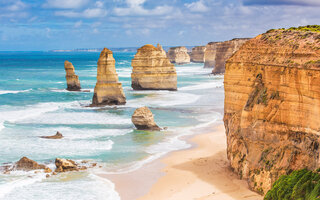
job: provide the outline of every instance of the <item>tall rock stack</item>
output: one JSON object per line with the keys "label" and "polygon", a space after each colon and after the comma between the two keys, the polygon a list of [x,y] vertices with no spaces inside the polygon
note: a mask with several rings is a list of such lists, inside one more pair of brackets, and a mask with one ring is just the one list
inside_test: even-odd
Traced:
{"label": "tall rock stack", "polygon": [[191,62],[200,63],[204,63],[204,55],[206,50],[206,46],[196,46],[198,47],[194,47],[193,46],[192,51],[190,56]]}
{"label": "tall rock stack", "polygon": [[225,71],[225,66],[226,60],[230,58],[245,42],[249,40],[248,38],[237,38],[228,41],[222,42],[210,42],[206,47],[205,58],[205,62],[204,67],[209,67],[214,68],[212,72],[214,74],[224,73]]}
{"label": "tall rock stack", "polygon": [[213,68],[215,65],[216,56],[216,52],[217,44],[222,42],[211,42],[206,45],[206,49],[204,55],[204,67],[207,68]]}
{"label": "tall rock stack", "polygon": [[67,89],[67,90],[72,91],[80,91],[81,88],[79,78],[75,73],[74,67],[71,62],[67,61],[65,61],[64,65],[66,73]]}
{"label": "tall rock stack", "polygon": [[306,168],[310,170],[314,170],[320,168],[320,139],[319,134],[320,124],[320,25],[315,32],[313,26],[306,27],[275,30],[271,30],[248,41],[227,61],[224,79],[225,96],[224,117],[227,139],[227,153],[232,167],[242,178],[247,179],[251,188],[260,193],[266,193],[280,176],[295,170]]}
{"label": "tall rock stack", "polygon": [[177,90],[177,76],[175,68],[173,64],[171,64],[165,53],[160,45],[157,48],[150,44],[147,44],[137,50],[137,52],[132,61],[132,66],[133,68],[131,76],[132,82],[132,88],[136,90]]}
{"label": "tall rock stack", "polygon": [[188,49],[185,47],[171,47],[168,52],[167,56],[169,59],[171,63],[175,63],[179,65],[181,64],[185,64],[190,63],[190,57],[188,53]]}
{"label": "tall rock stack", "polygon": [[116,72],[115,65],[115,59],[113,58],[113,54],[111,50],[104,48],[100,55],[98,62],[97,73],[97,82],[94,90],[94,94],[92,102],[92,106],[109,105],[122,105],[126,103],[126,99],[122,88],[122,84],[118,82],[118,76]]}

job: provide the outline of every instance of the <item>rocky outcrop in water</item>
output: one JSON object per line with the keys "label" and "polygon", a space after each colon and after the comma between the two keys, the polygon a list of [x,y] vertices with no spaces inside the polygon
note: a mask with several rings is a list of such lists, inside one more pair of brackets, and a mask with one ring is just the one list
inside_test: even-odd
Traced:
{"label": "rocky outcrop in water", "polygon": [[47,172],[51,172],[51,169],[50,169],[44,165],[40,164],[37,163],[37,162],[30,159],[26,157],[21,158],[17,163],[16,161],[15,169],[18,170],[30,171],[33,170],[42,169],[46,171]]}
{"label": "rocky outcrop in water", "polygon": [[58,131],[55,135],[49,136],[40,136],[40,138],[49,139],[59,139],[63,138],[63,135]]}
{"label": "rocky outcrop in water", "polygon": [[188,53],[188,49],[185,47],[171,47],[168,51],[167,56],[169,59],[171,63],[175,63],[179,65],[184,64],[190,63],[190,57]]}
{"label": "rocky outcrop in water", "polygon": [[77,171],[78,169],[78,167],[76,163],[72,160],[60,158],[56,158],[55,162],[56,168],[55,172],[62,172],[73,171]]}
{"label": "rocky outcrop in water", "polygon": [[171,64],[167,57],[165,52],[159,44],[157,48],[150,44],[147,44],[137,50],[137,52],[132,61],[132,72],[131,76],[132,84],[132,88],[135,90],[177,90],[177,76],[175,68],[173,64]]}
{"label": "rocky outcrop in water", "polygon": [[113,54],[111,50],[104,48],[100,55],[98,62],[97,75],[97,82],[94,90],[94,94],[92,102],[92,106],[111,105],[122,105],[126,103],[125,95],[122,88],[122,84],[118,80],[118,76],[116,72],[115,65],[115,59],[113,58]]}
{"label": "rocky outcrop in water", "polygon": [[316,32],[295,30],[274,30],[258,36],[244,44],[227,62],[224,78],[225,86],[225,106],[224,121],[227,138],[227,155],[233,169],[242,178],[247,179],[251,188],[262,194],[267,192],[280,175],[287,174],[294,170],[306,168],[312,170],[319,168],[320,164],[319,156],[320,152],[319,143],[320,115],[320,30]]}
{"label": "rocky outcrop in water", "polygon": [[64,66],[65,66],[66,76],[67,86],[67,90],[72,91],[80,91],[81,88],[79,78],[75,73],[74,67],[71,62],[67,61],[65,61]]}
{"label": "rocky outcrop in water", "polygon": [[154,117],[152,113],[148,107],[142,107],[135,110],[133,115],[132,116],[132,121],[135,126],[138,130],[155,130],[159,131],[160,129],[158,125],[154,122]]}
{"label": "rocky outcrop in water", "polygon": [[223,73],[225,72],[225,66],[226,60],[230,58],[245,42],[249,40],[248,38],[237,38],[229,41],[221,42],[211,42],[207,44],[205,53],[204,58],[204,67],[209,68],[207,67],[213,68],[212,74],[216,74]]}
{"label": "rocky outcrop in water", "polygon": [[192,48],[192,51],[190,57],[191,62],[198,63],[204,63],[204,55],[206,50],[206,46],[199,46]]}

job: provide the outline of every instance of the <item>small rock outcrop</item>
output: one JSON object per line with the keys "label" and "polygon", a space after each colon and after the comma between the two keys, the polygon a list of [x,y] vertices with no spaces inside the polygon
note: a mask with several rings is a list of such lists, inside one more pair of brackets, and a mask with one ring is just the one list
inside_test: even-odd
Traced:
{"label": "small rock outcrop", "polygon": [[251,188],[264,195],[279,177],[295,170],[304,169],[315,170],[320,167],[320,138],[319,134],[320,124],[320,25],[286,29],[271,30],[248,41],[227,61],[224,79],[225,98],[224,109],[224,121],[227,139],[227,153],[231,166],[240,177],[247,180]]}
{"label": "small rock outcrop", "polygon": [[26,157],[21,158],[17,163],[16,161],[15,169],[18,170],[30,171],[32,170],[43,169],[48,172],[51,172],[51,169],[50,169],[44,165],[40,164],[37,163],[37,162],[30,159]]}
{"label": "small rock outcrop", "polygon": [[94,94],[91,106],[114,105],[122,105],[126,103],[125,95],[122,88],[122,84],[118,80],[118,76],[116,72],[115,65],[115,59],[113,58],[113,54],[111,50],[104,48],[100,55],[98,62],[97,73],[97,82],[94,90]]}
{"label": "small rock outcrop", "polygon": [[40,136],[40,138],[49,139],[59,139],[63,138],[63,135],[58,131],[55,135],[49,136]]}
{"label": "small rock outcrop", "polygon": [[67,86],[67,90],[72,91],[80,91],[81,88],[79,78],[75,73],[75,71],[74,67],[71,62],[67,61],[65,61],[64,66],[65,66],[66,76]]}
{"label": "small rock outcrop", "polygon": [[171,63],[175,63],[179,65],[184,64],[190,63],[190,57],[188,53],[188,49],[185,47],[171,47],[168,52],[167,55]]}
{"label": "small rock outcrop", "polygon": [[191,62],[198,63],[204,63],[204,55],[206,50],[206,46],[196,46],[198,47],[193,47],[192,50],[190,57]]}
{"label": "small rock outcrop", "polygon": [[55,172],[62,172],[73,171],[77,171],[78,169],[78,167],[76,163],[72,160],[60,158],[56,158],[55,162],[56,168]]}
{"label": "small rock outcrop", "polygon": [[227,60],[228,59],[246,42],[250,39],[247,38],[238,38],[223,42],[211,42],[207,44],[205,53],[204,58],[204,67],[209,68],[213,68],[212,74],[216,74],[223,73],[225,72],[225,64]]}
{"label": "small rock outcrop", "polygon": [[135,90],[177,90],[177,76],[175,66],[171,64],[167,57],[165,52],[159,44],[157,48],[150,44],[147,44],[137,50],[137,52],[132,61],[132,72],[131,76],[132,84],[132,88]]}
{"label": "small rock outcrop", "polygon": [[155,130],[157,131],[161,130],[158,125],[154,122],[154,117],[152,113],[148,107],[142,107],[135,110],[133,115],[132,116],[132,121],[135,126],[138,130]]}

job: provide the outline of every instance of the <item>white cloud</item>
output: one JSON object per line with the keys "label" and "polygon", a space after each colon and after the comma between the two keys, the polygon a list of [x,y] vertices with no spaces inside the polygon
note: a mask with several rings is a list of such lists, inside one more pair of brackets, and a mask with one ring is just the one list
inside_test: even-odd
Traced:
{"label": "white cloud", "polygon": [[55,14],[57,16],[62,16],[72,18],[96,18],[103,17],[107,15],[107,11],[103,8],[103,4],[100,0],[95,3],[95,7],[91,8],[88,8],[82,11],[81,11],[65,10],[56,11]]}
{"label": "white cloud", "polygon": [[81,21],[77,21],[74,25],[75,28],[77,28],[81,27],[83,22],[80,20]]}
{"label": "white cloud", "polygon": [[190,11],[195,12],[206,12],[210,9],[204,4],[203,0],[198,0],[200,1],[189,3],[191,4],[184,4]]}
{"label": "white cloud", "polygon": [[144,16],[159,15],[163,15],[168,13],[172,11],[174,9],[170,6],[165,5],[163,6],[158,6],[152,9],[145,9],[143,6],[143,4],[147,1],[145,0],[126,0],[127,6],[129,7],[121,8],[114,8],[114,13],[119,16],[130,16],[139,15]]}
{"label": "white cloud", "polygon": [[51,8],[71,9],[81,8],[89,2],[89,0],[47,0],[45,4],[44,3],[44,7]]}
{"label": "white cloud", "polygon": [[24,9],[28,6],[26,4],[19,0],[17,1],[16,2],[12,4],[7,7],[7,10],[12,11],[19,11]]}

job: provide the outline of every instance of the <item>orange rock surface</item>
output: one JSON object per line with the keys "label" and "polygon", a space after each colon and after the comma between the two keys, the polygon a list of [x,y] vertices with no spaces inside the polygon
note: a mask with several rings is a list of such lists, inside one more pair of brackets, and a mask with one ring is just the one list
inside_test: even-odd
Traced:
{"label": "orange rock surface", "polygon": [[242,178],[247,179],[251,188],[262,194],[267,192],[280,175],[285,174],[297,169],[307,168],[312,170],[320,167],[319,153],[320,103],[320,33],[284,30],[274,30],[258,36],[243,45],[227,62],[224,80],[225,84],[225,108],[224,120],[227,138],[227,152],[232,168]]}
{"label": "orange rock surface", "polygon": [[137,50],[137,52],[132,61],[132,72],[131,76],[132,82],[132,88],[136,90],[177,90],[177,76],[174,64],[171,64],[170,62],[161,46],[155,47],[151,44],[147,44]]}
{"label": "orange rock surface", "polygon": [[115,59],[113,58],[113,54],[111,50],[104,48],[100,55],[98,62],[97,73],[97,82],[94,90],[94,94],[92,102],[92,106],[111,105],[122,105],[126,103],[125,95],[122,88],[122,84],[118,80],[118,76],[116,72],[115,65]]}

